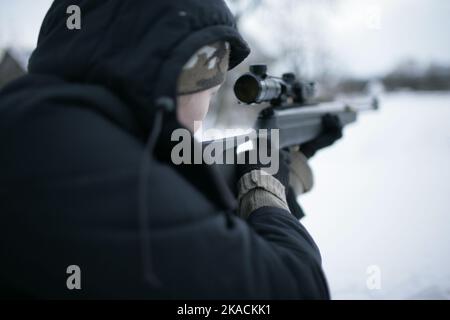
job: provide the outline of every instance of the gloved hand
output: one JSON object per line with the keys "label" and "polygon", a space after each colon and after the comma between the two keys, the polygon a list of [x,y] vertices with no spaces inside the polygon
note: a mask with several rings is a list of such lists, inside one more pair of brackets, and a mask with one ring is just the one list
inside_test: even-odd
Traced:
{"label": "gloved hand", "polygon": [[[299,219],[304,215],[302,210],[296,200],[296,197],[311,190],[313,183],[313,175],[307,160],[313,156],[318,150],[329,146],[342,137],[342,124],[337,116],[329,115],[325,115],[322,119],[323,131],[318,137],[296,148],[279,150],[279,170],[272,178],[276,178],[276,182],[266,177],[261,179],[261,174],[256,174],[268,166],[262,165],[258,160],[256,164],[245,164],[237,165],[237,172],[239,181],[238,187],[241,216],[248,216],[249,212],[256,209],[260,206],[266,205],[284,208],[288,210]],[[282,191],[277,185],[277,183],[283,186]],[[248,158],[248,152],[243,154]],[[251,176],[247,174],[253,172]]]}
{"label": "gloved hand", "polygon": [[[289,207],[287,202],[286,195],[289,185],[289,176],[290,152],[286,150],[271,149],[270,142],[258,139],[255,143],[257,142],[256,163],[249,164],[250,154],[255,151],[247,151],[238,155],[238,159],[245,159],[244,164],[237,164],[236,170],[238,181],[238,188],[239,214],[241,217],[246,218],[253,212],[259,208],[264,207],[275,207],[284,209],[289,211]],[[271,152],[277,152],[279,157],[279,164],[278,171],[272,175],[268,174],[268,168],[274,163],[263,165],[259,158],[259,151],[262,144],[268,144],[268,148]]]}
{"label": "gloved hand", "polygon": [[331,145],[338,140],[343,137],[343,127],[339,117],[334,115],[328,114],[322,117],[322,132],[319,136],[312,140],[301,145],[300,146],[300,150],[308,159],[314,156],[318,150],[322,149]]}
{"label": "gloved hand", "polygon": [[290,185],[287,192],[287,202],[292,213],[300,220],[304,215],[303,211],[296,199],[299,196],[310,191],[314,185],[313,173],[308,163],[308,159],[312,157],[319,150],[329,146],[342,137],[342,125],[339,118],[333,115],[325,115],[322,119],[322,123],[323,129],[321,134],[314,139],[297,147],[291,148],[290,180]]}
{"label": "gloved hand", "polygon": [[[290,151],[285,149],[271,151],[280,153],[279,154],[279,168],[277,172],[273,176],[287,189],[289,185],[289,175],[291,159]],[[252,164],[248,163],[250,158],[250,151],[246,151],[237,155],[238,159],[245,159],[245,164],[237,164],[236,168],[237,180],[238,180],[243,176],[248,173],[255,170],[264,170],[264,168],[268,168],[271,164],[263,165],[259,158],[259,152],[257,152],[257,159],[256,164]],[[271,150],[271,142],[265,140],[257,139],[257,151],[262,143],[267,143],[267,149]]]}
{"label": "gloved hand", "polygon": [[311,190],[314,184],[313,173],[311,168],[308,162],[308,158],[301,153],[297,148],[292,148],[291,151],[290,177],[289,181],[290,185],[297,196],[305,193]]}

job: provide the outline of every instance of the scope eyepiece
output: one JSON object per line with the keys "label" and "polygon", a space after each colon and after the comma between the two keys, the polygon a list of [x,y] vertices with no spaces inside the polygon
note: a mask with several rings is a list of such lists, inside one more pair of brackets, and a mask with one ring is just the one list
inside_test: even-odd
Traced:
{"label": "scope eyepiece", "polygon": [[278,79],[270,78],[263,79],[250,73],[247,73],[240,77],[236,82],[234,89],[235,94],[238,99],[243,102],[249,104],[256,103],[269,102],[273,100],[278,98],[281,94],[283,90],[283,84]]}
{"label": "scope eyepiece", "polygon": [[275,106],[281,105],[286,102],[290,98],[295,102],[301,104],[306,102],[312,98],[315,94],[314,83],[304,83],[296,80],[295,74],[290,73],[284,74],[282,78],[272,77],[267,75],[267,67],[264,65],[252,65],[250,68],[250,72],[243,75],[236,81],[234,88],[234,92],[239,101],[248,104],[268,102]]}

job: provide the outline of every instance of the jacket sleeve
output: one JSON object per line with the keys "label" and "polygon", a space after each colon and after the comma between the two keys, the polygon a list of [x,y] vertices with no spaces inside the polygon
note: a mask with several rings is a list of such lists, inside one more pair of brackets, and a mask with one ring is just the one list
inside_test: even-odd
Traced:
{"label": "jacket sleeve", "polygon": [[[281,209],[268,207],[264,207],[257,210],[251,214],[248,220],[248,224],[254,233],[255,241],[259,246],[264,247],[264,259],[275,259],[278,270],[269,270],[273,272],[272,277],[280,277],[275,291],[280,297],[291,296],[295,298],[316,299],[330,299],[329,290],[322,270],[320,253],[312,238],[302,224],[288,211]],[[269,269],[271,264],[268,263],[267,268]]]}
{"label": "jacket sleeve", "polygon": [[[177,239],[168,240],[165,250],[177,251],[177,261],[159,261],[162,268],[160,276],[169,280],[166,284],[170,291],[177,292],[176,298],[239,299],[329,299],[330,295],[322,269],[319,251],[307,231],[291,213],[283,209],[271,207],[262,207],[253,212],[247,220],[235,217],[232,227],[227,226],[225,218],[216,216],[194,225],[177,229]],[[177,270],[170,274],[166,273],[167,266],[176,263],[172,270]]]}

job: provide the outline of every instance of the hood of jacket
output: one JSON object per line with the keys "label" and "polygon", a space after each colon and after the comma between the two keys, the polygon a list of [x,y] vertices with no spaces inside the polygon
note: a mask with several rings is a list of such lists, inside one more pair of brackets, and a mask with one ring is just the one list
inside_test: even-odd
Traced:
{"label": "hood of jacket", "polygon": [[[29,73],[34,74],[54,75],[70,82],[98,84],[106,87],[122,98],[136,115],[144,129],[149,130],[156,100],[163,98],[170,98],[176,103],[176,86],[178,76],[183,66],[196,51],[203,46],[219,40],[228,40],[231,46],[230,69],[242,62],[251,52],[237,30],[234,18],[223,0],[167,0],[161,1],[135,0],[131,1],[115,0],[96,1],[86,0],[55,0],[48,12],[41,27],[37,48],[33,53],[29,63]],[[71,14],[68,7],[76,4],[80,9],[81,29],[68,30],[67,21]]]}

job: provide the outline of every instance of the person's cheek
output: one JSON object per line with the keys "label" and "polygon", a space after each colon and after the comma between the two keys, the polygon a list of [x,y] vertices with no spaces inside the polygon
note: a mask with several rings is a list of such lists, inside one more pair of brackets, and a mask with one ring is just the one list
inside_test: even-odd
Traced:
{"label": "person's cheek", "polygon": [[194,124],[194,132],[195,132],[201,127],[201,123],[203,122],[207,115],[209,109],[210,101],[210,96],[206,96],[201,99],[200,99],[197,105],[193,108],[195,116],[193,120]]}
{"label": "person's cheek", "polygon": [[210,104],[211,102],[211,98],[209,96],[204,103],[203,107],[202,105],[201,114],[201,120],[203,121],[205,118],[209,110]]}
{"label": "person's cheek", "polygon": [[181,123],[192,131],[196,131],[199,127],[200,124],[195,125],[195,122],[202,122],[206,116],[208,111],[211,98],[211,92],[208,90],[201,92],[190,95],[184,96],[179,97],[178,104],[177,114],[178,118]]}
{"label": "person's cheek", "polygon": [[211,94],[209,90],[201,93],[199,98],[198,101],[197,99],[198,103],[193,109],[195,110],[196,119],[194,120],[199,121],[203,121],[206,116],[209,109],[209,107],[211,99]]}

